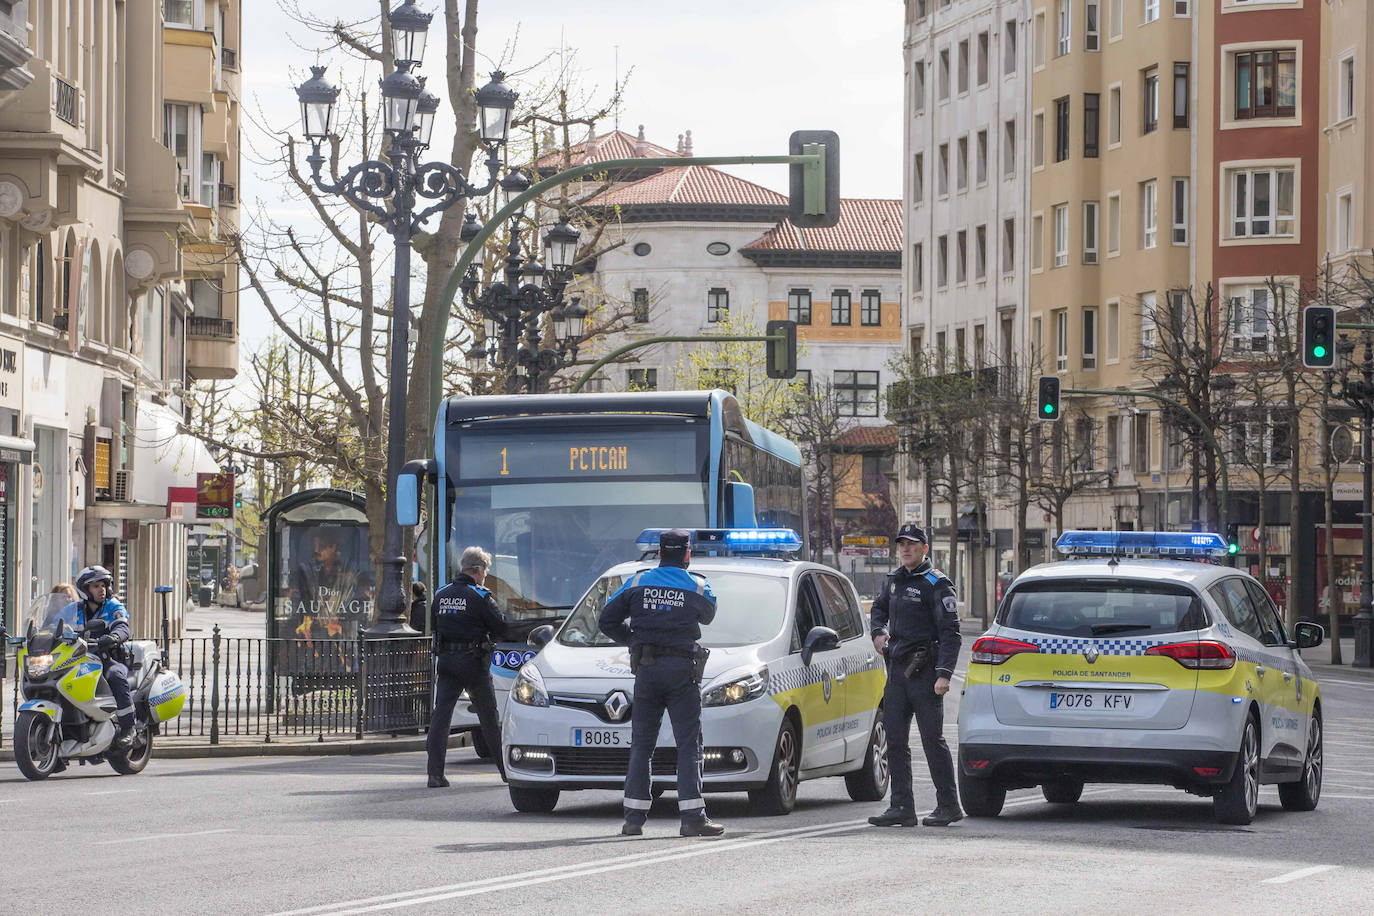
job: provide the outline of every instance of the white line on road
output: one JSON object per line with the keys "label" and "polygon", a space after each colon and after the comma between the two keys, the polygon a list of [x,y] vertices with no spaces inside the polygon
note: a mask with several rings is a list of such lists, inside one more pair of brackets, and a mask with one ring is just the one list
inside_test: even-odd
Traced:
{"label": "white line on road", "polygon": [[1335,869],[1340,866],[1331,864],[1306,867],[1266,879],[1261,882],[1267,884],[1283,884]]}
{"label": "white line on road", "polygon": [[1374,801],[1374,795],[1361,795],[1339,794],[1323,792],[1320,798],[1331,798],[1349,800],[1367,800]]}
{"label": "white line on road", "polygon": [[1324,678],[1319,682],[1322,686],[1333,684],[1364,689],[1374,689],[1374,683],[1346,680],[1331,678]]}
{"label": "white line on road", "polygon": [[203,836],[236,832],[233,828],[225,828],[201,831],[137,836],[124,836],[114,839],[96,842],[92,845],[108,845],[139,842],[151,840]]}
{"label": "white line on road", "polygon": [[128,793],[134,792],[137,790],[131,789],[119,789],[81,793],[86,796],[98,796]]}

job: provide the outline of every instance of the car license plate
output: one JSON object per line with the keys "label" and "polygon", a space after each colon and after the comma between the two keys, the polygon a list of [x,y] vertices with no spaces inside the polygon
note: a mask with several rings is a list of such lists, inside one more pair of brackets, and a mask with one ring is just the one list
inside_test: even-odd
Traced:
{"label": "car license plate", "polygon": [[572,733],[572,745],[576,747],[630,747],[630,729],[600,728],[573,728]]}
{"label": "car license plate", "polygon": [[1050,711],[1058,712],[1062,711],[1117,712],[1128,713],[1136,705],[1137,697],[1130,693],[1118,692],[1101,692],[1079,691],[1065,692],[1053,691],[1048,694],[1048,707]]}

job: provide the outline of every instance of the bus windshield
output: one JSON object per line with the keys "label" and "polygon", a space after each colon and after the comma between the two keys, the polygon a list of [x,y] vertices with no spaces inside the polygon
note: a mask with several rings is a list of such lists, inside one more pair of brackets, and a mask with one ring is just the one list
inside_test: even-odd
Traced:
{"label": "bus windshield", "polygon": [[596,425],[551,426],[549,420],[478,425],[451,431],[448,466],[457,472],[450,481],[449,569],[454,569],[459,551],[474,544],[490,551],[494,561],[485,581],[508,623],[562,618],[598,574],[616,564],[639,556],[634,540],[643,529],[653,527],[701,527],[707,523],[705,427],[685,421],[617,423],[602,416]]}

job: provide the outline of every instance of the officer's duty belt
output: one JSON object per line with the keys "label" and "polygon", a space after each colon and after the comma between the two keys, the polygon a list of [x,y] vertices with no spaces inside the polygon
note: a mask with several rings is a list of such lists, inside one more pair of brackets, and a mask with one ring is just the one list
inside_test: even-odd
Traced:
{"label": "officer's duty belt", "polygon": [[441,640],[438,641],[436,651],[440,654],[445,654],[466,651],[481,650],[485,649],[487,645],[487,641],[465,642],[447,641]]}

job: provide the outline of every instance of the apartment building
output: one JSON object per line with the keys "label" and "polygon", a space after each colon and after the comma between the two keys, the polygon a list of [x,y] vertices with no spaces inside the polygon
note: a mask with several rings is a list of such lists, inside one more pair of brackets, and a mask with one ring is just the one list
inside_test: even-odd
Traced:
{"label": "apartment building", "polygon": [[[1026,0],[907,0],[903,51],[905,68],[903,308],[904,351],[940,353],[951,366],[978,368],[1022,356],[1027,316],[1026,213],[1028,178],[1026,149],[1029,72],[1026,33],[1028,18]],[[949,507],[931,499],[917,460],[902,463],[900,511],[902,517],[944,532],[951,524]],[[1010,511],[990,506],[987,522],[999,551],[999,568],[1010,568],[1013,521]],[[937,538],[935,559],[960,582],[968,582],[971,574],[964,556],[950,560],[944,537]]]}
{"label": "apartment building", "polygon": [[[1322,0],[1034,0],[1031,12],[1029,271],[1029,347],[1067,388],[1152,388],[1162,381],[1147,365],[1161,343],[1160,322],[1178,320],[1211,285],[1224,322],[1221,345],[1237,370],[1272,346],[1277,296],[1292,296],[1312,281],[1325,246],[1324,128],[1331,120],[1323,94]],[[1162,528],[1216,525],[1192,499],[1193,472],[1177,433],[1150,402],[1085,396],[1067,398],[1065,419],[1044,432],[1054,473],[1089,481],[1068,507],[1064,526]],[[1269,564],[1260,574],[1283,601],[1295,561],[1312,556],[1318,494],[1303,500],[1304,530],[1287,531],[1287,492],[1268,502]],[[1233,467],[1230,517],[1248,533],[1257,522],[1255,482]],[[1253,433],[1276,461],[1287,460],[1275,421],[1266,416],[1241,429],[1240,449]],[[1303,581],[1299,601],[1312,605],[1311,581]],[[1242,537],[1243,552],[1256,549]]]}
{"label": "apartment building", "polygon": [[33,55],[24,66],[32,79],[0,95],[0,571],[0,619],[14,628],[32,600],[94,562],[111,568],[139,635],[154,634],[154,586],[184,584],[188,518],[194,515],[196,473],[218,470],[202,445],[184,433],[186,387],[199,379],[230,379],[238,372],[237,267],[225,238],[237,221],[240,0],[164,0],[158,3],[126,3],[121,0],[31,0],[3,6],[24,12]]}

